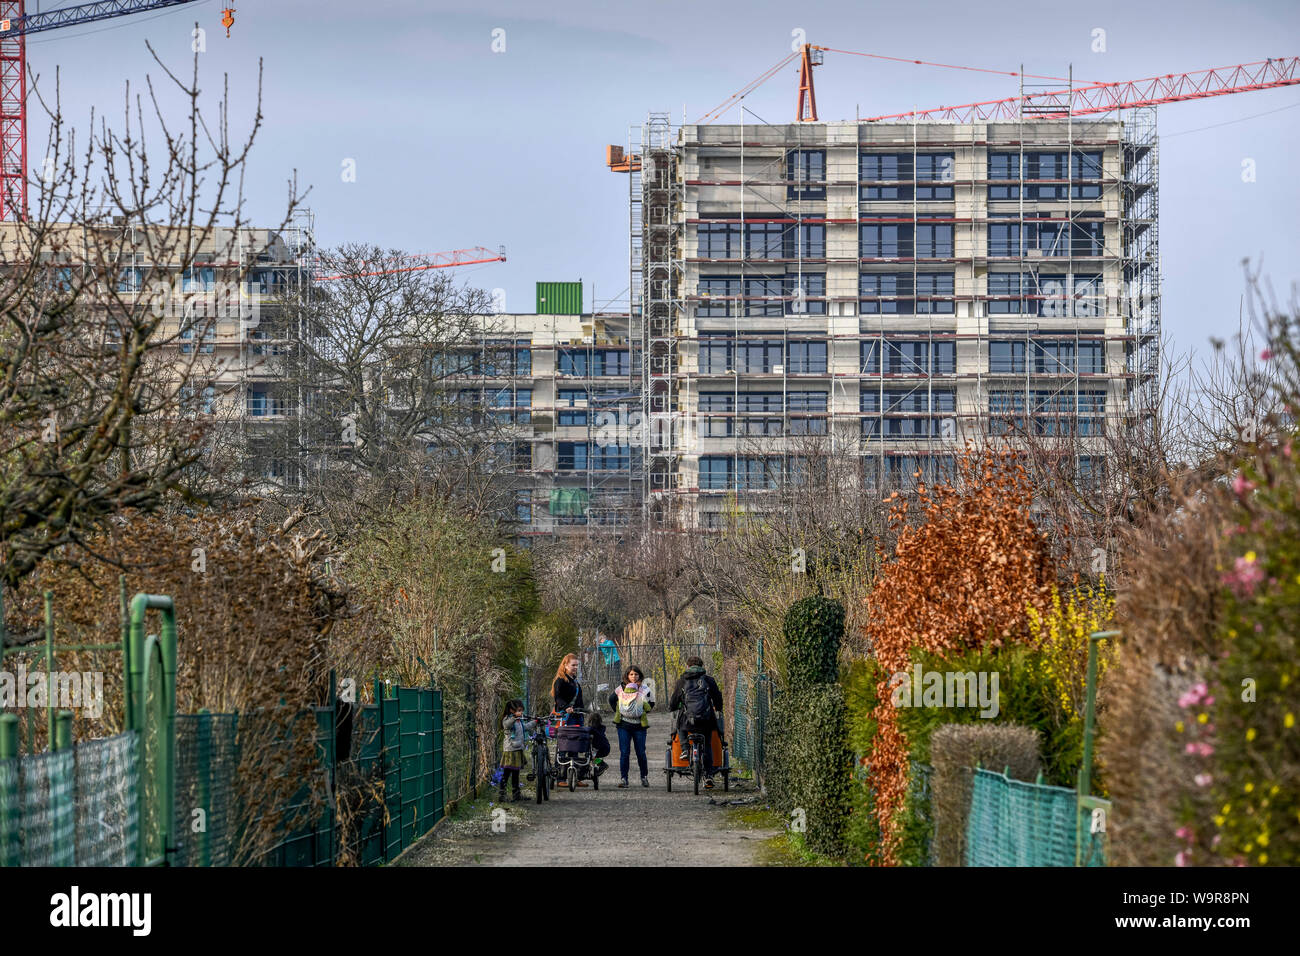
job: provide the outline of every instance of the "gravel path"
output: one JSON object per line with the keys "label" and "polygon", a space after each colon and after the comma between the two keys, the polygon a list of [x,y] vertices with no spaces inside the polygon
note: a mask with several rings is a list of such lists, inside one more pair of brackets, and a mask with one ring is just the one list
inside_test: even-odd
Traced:
{"label": "gravel path", "polygon": [[[639,865],[696,865],[753,866],[760,843],[777,832],[738,827],[728,819],[729,802],[753,803],[755,788],[733,776],[730,792],[723,792],[720,776],[713,791],[694,796],[689,778],[675,776],[673,793],[666,792],[663,766],[667,716],[653,717],[647,740],[650,788],[641,788],[633,752],[628,790],[619,790],[617,734],[611,729],[611,768],[602,776],[600,791],[583,786],[574,794],[562,789],[538,807],[530,784],[523,782],[526,802],[495,805],[495,792],[448,820],[405,853],[394,866],[517,865],[625,865],[632,859]],[[493,832],[492,813],[500,808],[506,810],[504,832]]]}

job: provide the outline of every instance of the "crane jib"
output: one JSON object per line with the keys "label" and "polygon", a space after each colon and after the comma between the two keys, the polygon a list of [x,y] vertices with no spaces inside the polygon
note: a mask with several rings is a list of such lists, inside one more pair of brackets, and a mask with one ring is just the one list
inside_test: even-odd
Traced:
{"label": "crane jib", "polygon": [[101,0],[94,2],[81,4],[41,13],[0,19],[0,33],[12,36],[23,35],[141,12],[186,4],[196,0]]}

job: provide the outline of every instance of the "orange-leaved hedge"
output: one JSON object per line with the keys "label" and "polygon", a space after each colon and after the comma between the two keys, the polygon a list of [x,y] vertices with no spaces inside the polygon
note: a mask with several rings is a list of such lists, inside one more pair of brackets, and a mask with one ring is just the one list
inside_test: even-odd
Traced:
{"label": "orange-leaved hedge", "polygon": [[867,758],[875,793],[874,810],[881,833],[880,860],[894,866],[901,833],[899,815],[906,796],[909,748],[891,700],[890,675],[909,670],[914,649],[940,654],[1029,640],[1026,607],[1048,608],[1056,572],[1046,538],[1030,517],[1032,494],[1024,467],[1008,452],[968,449],[957,461],[956,479],[951,485],[919,486],[913,499],[892,496],[890,520],[898,535],[893,558],[884,562],[867,600],[867,635],[882,670],[875,711],[876,729]]}

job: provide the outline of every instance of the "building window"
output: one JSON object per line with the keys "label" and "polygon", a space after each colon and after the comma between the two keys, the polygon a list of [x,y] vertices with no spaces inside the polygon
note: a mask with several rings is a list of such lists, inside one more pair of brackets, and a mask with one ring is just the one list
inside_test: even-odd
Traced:
{"label": "building window", "polygon": [[730,488],[733,459],[729,457],[720,457],[707,456],[699,458],[699,486],[701,490],[724,490]]}
{"label": "building window", "polygon": [[745,314],[749,316],[781,316],[785,314],[785,304],[783,300],[785,292],[785,276],[760,276],[745,279]]}
{"label": "building window", "polygon": [[609,349],[560,349],[558,361],[558,371],[562,374],[578,376],[626,376],[630,374],[630,351]]}
{"label": "building window", "polygon": [[904,223],[864,223],[860,224],[860,254],[862,259],[885,258],[950,258],[954,255],[953,234],[954,226],[950,223],[919,223],[915,225]]}
{"label": "building window", "polygon": [[1065,151],[1039,152],[1023,153],[1023,166],[1020,153],[990,153],[988,161],[988,199],[993,200],[1015,200],[1020,198],[1022,186],[1025,199],[1033,201],[1076,200],[1095,200],[1101,198],[1101,183],[1088,181],[1102,179],[1102,151]]}
{"label": "building window", "polygon": [[866,456],[862,459],[864,484],[871,487],[911,489],[919,480],[928,484],[950,481],[955,473],[955,458],[950,455],[887,454],[880,457]]}
{"label": "building window", "polygon": [[786,224],[778,222],[748,222],[745,224],[747,256],[751,259],[763,260],[770,259],[780,259],[784,257]]}
{"label": "building window", "polygon": [[828,350],[826,341],[793,341],[788,344],[788,359],[785,367],[788,374],[814,374],[823,375],[827,373],[828,365]]}
{"label": "building window", "polygon": [[791,150],[787,156],[787,180],[792,184],[787,187],[787,199],[796,200],[810,200],[825,199],[826,159],[825,150]]}
{"label": "building window", "polygon": [[701,258],[720,259],[737,259],[742,258],[741,227],[738,222],[724,222],[720,223],[702,223],[697,226],[698,254]]}
{"label": "building window", "polygon": [[825,287],[825,273],[803,273],[798,275],[786,276],[784,282],[784,292],[786,301],[786,314],[826,314]]}
{"label": "building window", "polygon": [[912,226],[905,224],[889,224],[863,223],[860,227],[860,254],[862,258],[911,258],[913,254],[913,245]]}
{"label": "building window", "polygon": [[282,400],[265,389],[253,389],[248,393],[247,406],[249,416],[256,417],[277,416],[283,414]]}
{"label": "building window", "polygon": [[826,227],[824,223],[799,223],[785,229],[783,236],[783,257],[789,259],[809,258],[820,259],[826,257]]}
{"label": "building window", "polygon": [[516,521],[525,524],[532,524],[531,492],[528,490],[516,490],[515,517]]}
{"label": "building window", "polygon": [[861,345],[861,374],[874,374],[918,376],[955,373],[955,341],[933,340],[915,340],[886,338],[863,341]]}
{"label": "building window", "polygon": [[990,392],[989,403],[989,432],[994,435],[1005,435],[1025,428],[1026,396],[1024,390],[1008,391],[995,390]]}
{"label": "building window", "polygon": [[859,280],[860,310],[862,314],[953,314],[954,304],[950,296],[954,295],[954,273],[912,273],[862,273]]}
{"label": "building window", "polygon": [[742,287],[740,277],[701,277],[698,282],[697,290],[702,299],[697,306],[697,316],[706,317],[723,317],[735,315],[738,306],[734,304],[740,297]]}
{"label": "building window", "polygon": [[521,339],[516,341],[515,359],[514,364],[516,376],[529,376],[532,374],[531,351],[527,346],[531,344],[529,339]]}
{"label": "building window", "polygon": [[212,386],[206,386],[202,392],[202,400],[201,409],[203,414],[212,414],[214,410],[215,400],[215,388]]}
{"label": "building window", "polygon": [[989,342],[989,372],[998,374],[1024,373],[1026,368],[1025,360],[1027,347],[1027,341],[995,341]]}
{"label": "building window", "polygon": [[922,223],[915,226],[916,232],[915,254],[916,258],[951,258],[953,254],[953,224],[928,224]]}
{"label": "building window", "polygon": [[566,442],[558,442],[557,447],[557,469],[563,471],[586,470],[588,466],[588,447],[586,443]]}
{"label": "building window", "polygon": [[860,199],[865,200],[898,200],[941,201],[953,199],[953,187],[949,185],[933,185],[933,183],[951,183],[954,178],[954,155],[950,153],[917,154],[914,163],[912,153],[865,153],[860,156],[859,179],[865,182],[860,188]]}
{"label": "building window", "polygon": [[[558,417],[558,426],[583,426],[587,424],[587,414],[585,408],[587,401],[587,393],[585,389],[559,389],[557,393]],[[573,410],[579,403],[583,406],[580,410]]]}
{"label": "building window", "polygon": [[117,292],[137,292],[142,290],[144,286],[144,270],[139,268],[126,268],[120,273],[117,288]]}

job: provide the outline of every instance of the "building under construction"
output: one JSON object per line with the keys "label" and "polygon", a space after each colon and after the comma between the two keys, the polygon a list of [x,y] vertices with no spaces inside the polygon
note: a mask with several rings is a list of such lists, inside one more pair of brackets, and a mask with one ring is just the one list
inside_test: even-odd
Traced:
{"label": "building under construction", "polygon": [[1154,107],[1095,116],[1040,118],[1025,110],[1008,122],[865,121],[673,126],[666,114],[653,114],[606,157],[611,169],[629,174],[631,335],[642,343],[641,392],[647,513],[677,512],[699,527],[716,527],[732,501],[779,484],[812,445],[858,457],[866,486],[895,486],[945,471],[968,439],[1031,434],[1068,437],[1079,475],[1104,469],[1104,431],[1144,417],[1156,401],[1160,319],[1157,150]]}

